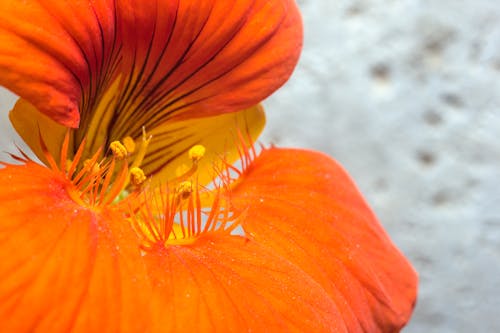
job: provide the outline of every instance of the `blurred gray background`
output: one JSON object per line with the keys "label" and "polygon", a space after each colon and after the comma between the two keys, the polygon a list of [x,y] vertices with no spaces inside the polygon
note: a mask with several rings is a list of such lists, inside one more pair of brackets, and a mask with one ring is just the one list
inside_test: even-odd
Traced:
{"label": "blurred gray background", "polygon": [[[397,245],[410,258],[420,275],[420,290],[417,308],[405,333],[439,333],[500,332],[500,4],[497,0],[299,0],[305,24],[305,43],[302,58],[294,75],[287,85],[266,101],[269,122],[261,142],[324,151],[339,160],[352,175]],[[12,139],[14,135],[8,124],[5,112],[0,112],[0,150],[12,150]],[[7,111],[14,101],[13,95],[0,90],[0,110]]]}

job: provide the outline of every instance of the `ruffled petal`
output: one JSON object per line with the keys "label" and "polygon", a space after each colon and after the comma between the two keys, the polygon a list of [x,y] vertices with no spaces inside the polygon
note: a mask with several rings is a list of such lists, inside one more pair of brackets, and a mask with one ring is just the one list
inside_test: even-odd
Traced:
{"label": "ruffled petal", "polygon": [[120,216],[110,211],[96,211],[76,205],[68,196],[65,188],[70,185],[62,177],[48,169],[30,162],[20,166],[8,166],[0,170],[0,241],[2,245],[0,249],[0,332],[143,332],[149,330],[150,318],[147,309],[150,289],[144,267],[140,260],[136,235]]}
{"label": "ruffled petal", "polygon": [[299,266],[319,283],[335,302],[342,313],[343,321],[337,325],[346,325],[349,332],[397,332],[408,321],[416,299],[417,276],[410,264],[394,245],[382,228],[345,171],[327,156],[313,152],[294,150],[270,149],[262,152],[245,172],[240,183],[232,193],[232,201],[236,210],[246,213],[243,228],[250,239],[271,249],[278,254]]}
{"label": "ruffled petal", "polygon": [[252,241],[238,236],[206,234],[191,245],[179,246],[171,246],[145,254],[155,292],[152,300],[154,332],[218,332],[222,333],[227,332],[348,332],[338,326],[337,321],[341,322],[335,305],[321,287],[306,274],[298,268]]}
{"label": "ruffled petal", "polygon": [[12,0],[0,2],[0,83],[27,100],[42,112],[61,124],[77,127],[79,120],[82,133],[92,126],[95,113],[100,121],[99,130],[109,134],[111,141],[127,135],[138,137],[143,125],[150,129],[167,120],[195,118],[241,110],[255,105],[285,82],[296,64],[302,43],[302,28],[297,8],[293,0],[240,0],[229,3],[224,0],[189,0],[141,2],[129,0],[74,1],[30,0],[21,2]]}

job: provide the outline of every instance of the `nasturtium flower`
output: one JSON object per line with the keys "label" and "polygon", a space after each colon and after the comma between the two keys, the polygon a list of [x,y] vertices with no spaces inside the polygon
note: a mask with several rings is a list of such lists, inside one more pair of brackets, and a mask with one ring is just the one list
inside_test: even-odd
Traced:
{"label": "nasturtium flower", "polygon": [[41,161],[36,162],[22,152],[13,156],[19,163],[2,163],[0,185],[0,332],[397,332],[408,321],[415,303],[417,278],[414,269],[389,238],[345,171],[334,160],[318,152],[292,149],[263,148],[258,151],[253,145],[264,125],[264,112],[259,103],[287,80],[297,61],[303,40],[300,15],[294,0],[166,0],[24,1],[0,0],[0,83],[21,97],[9,115],[14,127]]}

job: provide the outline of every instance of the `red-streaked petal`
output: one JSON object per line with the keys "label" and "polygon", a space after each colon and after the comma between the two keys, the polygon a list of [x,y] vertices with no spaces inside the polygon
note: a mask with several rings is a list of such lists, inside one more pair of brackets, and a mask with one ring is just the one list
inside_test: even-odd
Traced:
{"label": "red-streaked petal", "polygon": [[393,244],[382,228],[345,171],[329,157],[314,152],[273,148],[265,151],[253,162],[232,194],[234,208],[245,212],[246,216],[243,227],[250,239],[270,248],[278,254],[296,264],[321,284],[342,311],[343,321],[349,332],[396,332],[408,321],[415,302],[417,285],[417,276],[410,264]]}
{"label": "red-streaked petal", "polygon": [[65,189],[67,182],[48,169],[30,162],[21,166],[8,166],[0,170],[0,243],[0,332],[143,332],[151,322],[146,309],[150,290],[138,250],[136,235],[120,216],[110,211],[97,212],[77,205],[69,198]]}
{"label": "red-streaked petal", "polygon": [[[176,0],[140,1],[124,0],[79,1],[29,0],[21,2],[12,0],[0,2],[0,83],[24,98],[45,114],[64,125],[77,126],[79,109],[82,132],[91,126],[94,113],[98,115],[100,130],[110,134],[111,141],[127,135],[139,137],[142,126],[151,129],[160,123],[173,118],[182,119],[212,115],[244,109],[258,103],[287,80],[298,58],[302,41],[302,28],[297,8],[293,0],[241,0],[230,2],[223,0]],[[113,88],[113,82],[120,82]]]}
{"label": "red-streaked petal", "polygon": [[182,246],[171,246],[145,255],[155,291],[152,303],[154,332],[217,332],[221,333],[228,332],[343,332],[347,333],[346,329],[341,329],[341,319],[334,303],[319,285],[300,269],[257,244],[242,237],[226,235],[205,235],[190,245]]}
{"label": "red-streaked petal", "polygon": [[[201,2],[196,0],[160,1],[156,7],[144,2],[129,0],[121,2],[120,12],[123,16],[125,58],[134,62],[131,85],[135,88],[131,91],[129,105],[142,102],[144,112],[134,114],[133,118],[146,125],[172,118],[192,118],[240,110],[258,103],[286,81],[294,68],[301,49],[302,35],[300,16],[293,0],[238,0],[230,2],[222,0],[209,0]],[[115,127],[129,126],[128,117],[123,117]],[[137,57],[127,54],[127,50],[133,50]]]}
{"label": "red-streaked petal", "polygon": [[91,4],[86,1],[63,1],[47,0],[37,1],[31,0],[25,1],[8,0],[0,2],[0,83],[33,104],[42,112],[62,124],[73,127],[79,126],[79,109],[86,108],[108,79],[107,72],[112,66],[115,43],[115,16],[111,1],[96,1]]}

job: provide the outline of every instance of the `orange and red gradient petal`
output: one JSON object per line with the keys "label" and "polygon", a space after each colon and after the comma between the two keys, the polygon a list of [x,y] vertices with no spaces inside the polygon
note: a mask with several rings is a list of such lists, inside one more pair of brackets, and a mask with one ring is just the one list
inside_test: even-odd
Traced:
{"label": "orange and red gradient petal", "polygon": [[154,332],[198,332],[202,333],[213,332],[294,332],[298,333],[309,332],[347,332],[346,328],[340,329],[342,322],[335,305],[320,285],[295,266],[254,242],[243,237],[219,234],[206,234],[190,245],[178,246],[174,245],[152,251],[145,256],[149,269],[154,291],[152,302]]}
{"label": "orange and red gradient petal", "polygon": [[[302,44],[302,26],[296,3],[292,0],[238,0],[229,2],[222,0],[209,0],[201,2],[196,0],[158,1],[154,4],[129,0],[120,2],[119,12],[123,19],[125,59],[132,62],[126,66],[132,74],[126,88],[125,101],[130,107],[145,110],[140,113],[130,112],[135,120],[146,125],[172,118],[193,118],[240,110],[255,105],[284,83],[290,75],[298,59]],[[129,117],[123,117],[116,126],[127,126]]]}
{"label": "orange and red gradient petal", "polygon": [[139,259],[136,236],[127,224],[113,212],[96,212],[77,205],[69,199],[65,189],[67,182],[49,169],[29,162],[25,165],[10,166],[0,169],[0,203],[0,240],[2,245],[0,249],[0,332],[140,332],[147,331],[150,320],[146,307],[150,289],[145,277],[145,270]]}
{"label": "orange and red gradient petal", "polygon": [[113,66],[116,45],[115,16],[112,1],[84,1],[30,0],[24,1],[6,0],[0,2],[0,83],[34,105],[42,112],[61,124],[72,127],[77,127],[79,123],[79,112],[95,99],[100,90],[110,78],[107,73]]}
{"label": "orange and red gradient petal", "polygon": [[81,1],[30,0],[22,1],[0,1],[0,83],[25,99],[42,112],[61,124],[76,127],[81,120],[82,131],[91,126],[94,112],[98,113],[99,119],[106,118],[101,127],[114,139],[124,133],[131,136],[139,136],[142,125],[149,129],[169,119],[187,119],[243,110],[256,104],[273,92],[288,79],[297,61],[302,46],[302,26],[297,7],[293,0],[206,0],[168,0],[146,1],[119,0]]}
{"label": "orange and red gradient petal", "polygon": [[250,239],[270,248],[276,253],[296,264],[317,281],[336,303],[342,313],[343,321],[336,324],[346,326],[349,332],[397,332],[409,319],[416,299],[417,277],[411,265],[391,241],[345,171],[329,157],[315,152],[272,148],[262,152],[245,172],[241,181],[232,194],[232,199],[235,209],[246,213],[243,228]]}

